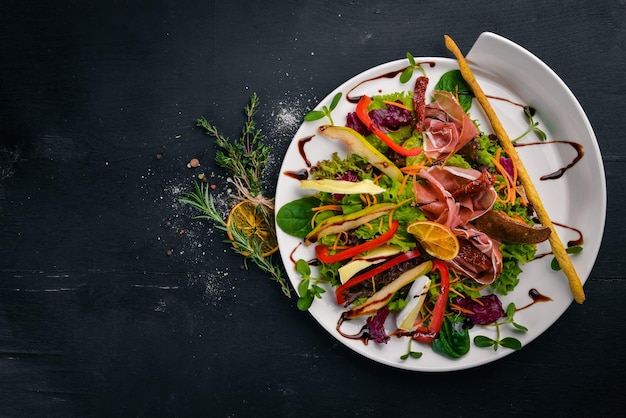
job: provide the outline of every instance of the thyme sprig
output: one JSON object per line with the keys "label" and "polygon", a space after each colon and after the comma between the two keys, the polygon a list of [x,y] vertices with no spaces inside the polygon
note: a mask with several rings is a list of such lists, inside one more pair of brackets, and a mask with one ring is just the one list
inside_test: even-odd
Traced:
{"label": "thyme sprig", "polygon": [[280,285],[284,294],[289,297],[291,296],[289,287],[284,277],[281,269],[278,265],[274,263],[271,256],[263,257],[262,242],[249,239],[244,232],[233,223],[227,224],[215,206],[213,197],[209,192],[209,185],[196,181],[194,191],[187,193],[180,198],[181,202],[189,205],[199,210],[202,214],[194,218],[208,219],[214,222],[217,228],[229,234],[234,238],[224,240],[232,245],[232,248],[238,253],[244,256],[244,265],[247,267],[246,261],[249,259],[263,271],[270,274],[271,278]]}
{"label": "thyme sprig", "polygon": [[202,117],[197,120],[197,126],[204,128],[207,134],[214,137],[220,149],[216,152],[215,160],[217,164],[229,171],[242,182],[252,196],[258,196],[262,191],[262,182],[261,178],[262,170],[267,164],[271,151],[271,147],[261,142],[262,132],[257,128],[254,118],[260,102],[258,95],[253,93],[244,109],[246,120],[240,137],[232,141],[221,133],[215,126]]}

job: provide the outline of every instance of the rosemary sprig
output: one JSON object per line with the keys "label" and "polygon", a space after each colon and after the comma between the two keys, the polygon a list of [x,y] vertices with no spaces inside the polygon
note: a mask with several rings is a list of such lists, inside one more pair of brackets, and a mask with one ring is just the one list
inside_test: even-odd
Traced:
{"label": "rosemary sprig", "polygon": [[224,240],[232,245],[232,248],[238,253],[244,256],[244,264],[247,269],[246,261],[249,259],[263,271],[270,274],[271,278],[279,284],[284,294],[289,297],[291,296],[289,287],[284,277],[281,269],[278,265],[274,263],[271,256],[263,257],[262,242],[249,239],[244,232],[232,223],[229,226],[224,220],[216,208],[214,203],[213,196],[209,193],[209,189],[208,185],[196,181],[194,191],[187,193],[180,198],[181,202],[189,205],[199,210],[202,214],[195,217],[198,218],[208,219],[214,222],[216,227],[221,230],[230,234],[234,238]]}
{"label": "rosemary sprig", "polygon": [[236,252],[244,256],[244,265],[247,269],[248,258],[263,271],[270,274],[272,279],[279,283],[284,294],[290,298],[290,290],[279,264],[274,263],[265,246],[275,243],[275,232],[273,228],[274,206],[274,199],[263,196],[262,172],[268,161],[272,148],[262,142],[263,136],[261,130],[257,128],[254,118],[260,102],[258,95],[253,93],[244,109],[246,120],[239,138],[231,140],[220,133],[216,127],[204,118],[197,119],[197,126],[202,127],[208,135],[214,137],[219,148],[215,156],[216,163],[230,172],[231,177],[226,180],[235,186],[235,192],[229,196],[235,199],[251,203],[256,209],[256,214],[266,221],[262,223],[268,227],[269,240],[259,240],[246,233],[246,226],[224,220],[216,209],[208,185],[195,182],[195,190],[183,196],[180,201],[200,210],[202,214],[198,218],[212,219],[217,228],[227,233],[228,239],[224,242],[230,242]]}
{"label": "rosemary sprig", "polygon": [[249,104],[244,107],[246,121],[242,129],[241,137],[231,141],[230,139],[221,134],[217,128],[202,117],[197,120],[197,126],[204,128],[207,134],[214,137],[220,149],[216,152],[215,160],[217,164],[228,170],[241,181],[252,196],[257,197],[262,191],[261,172],[266,165],[271,151],[271,147],[261,142],[262,134],[261,130],[257,128],[254,118],[260,102],[258,95],[253,92]]}

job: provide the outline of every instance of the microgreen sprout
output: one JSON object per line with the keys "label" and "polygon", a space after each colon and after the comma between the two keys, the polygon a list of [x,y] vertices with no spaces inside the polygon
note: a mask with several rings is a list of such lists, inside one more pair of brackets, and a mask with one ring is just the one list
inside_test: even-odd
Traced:
{"label": "microgreen sprout", "polygon": [[417,359],[421,358],[423,354],[424,353],[420,352],[412,351],[411,347],[413,339],[409,339],[408,347],[407,352],[400,357],[401,360],[406,360],[410,358]]}
{"label": "microgreen sprout", "polygon": [[301,275],[302,279],[298,286],[298,291],[299,297],[297,303],[298,310],[304,311],[308,310],[316,297],[321,299],[322,295],[326,290],[317,284],[322,280],[320,279],[311,278],[311,270],[307,260],[299,259],[296,263],[296,271]]}
{"label": "microgreen sprout", "polygon": [[420,63],[416,63],[415,59],[411,53],[407,52],[406,56],[409,62],[409,64],[402,72],[400,76],[400,82],[404,84],[408,82],[412,77],[415,70],[416,69],[420,70],[425,77],[426,75],[425,71]]}
{"label": "microgreen sprout", "polygon": [[338,92],[333,98],[331,102],[330,106],[323,105],[321,110],[313,110],[307,113],[304,117],[304,121],[314,121],[324,118],[322,117],[327,117],[331,125],[335,125],[334,124],[331,114],[338,104],[342,96],[342,92]]}
{"label": "microgreen sprout", "polygon": [[[581,246],[572,246],[566,248],[566,252],[569,254],[576,254],[580,253],[583,249],[583,247]],[[555,256],[552,260],[551,265],[552,270],[558,271],[561,270],[561,266]]]}
{"label": "microgreen sprout", "polygon": [[527,129],[520,135],[516,138],[511,141],[514,143],[519,140],[523,137],[532,132],[536,135],[539,140],[544,141],[547,139],[545,132],[539,128],[539,123],[533,120],[535,112],[535,108],[528,106],[524,106],[524,113],[528,121],[529,125]]}
{"label": "microgreen sprout", "polygon": [[474,344],[479,347],[485,348],[489,347],[493,347],[494,351],[497,351],[498,347],[503,347],[515,350],[520,350],[522,346],[521,342],[517,339],[513,337],[508,337],[500,338],[500,327],[504,325],[510,324],[517,330],[525,332],[529,330],[524,326],[519,324],[514,321],[514,315],[516,311],[516,307],[512,302],[507,306],[506,313],[506,319],[500,322],[496,322],[492,324],[496,330],[496,339],[481,335],[474,337]]}

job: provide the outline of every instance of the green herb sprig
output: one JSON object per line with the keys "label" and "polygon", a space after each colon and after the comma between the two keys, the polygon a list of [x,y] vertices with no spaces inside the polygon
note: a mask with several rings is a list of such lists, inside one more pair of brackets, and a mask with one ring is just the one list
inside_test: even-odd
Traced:
{"label": "green herb sprig", "polygon": [[409,339],[407,351],[406,353],[400,356],[400,359],[404,361],[410,358],[417,359],[421,358],[424,354],[422,352],[412,351],[412,339]]}
{"label": "green herb sprig", "polygon": [[297,303],[298,310],[304,311],[308,310],[311,306],[315,298],[321,298],[326,291],[326,290],[317,284],[322,280],[320,279],[311,278],[311,270],[309,264],[304,259],[299,259],[296,263],[296,271],[301,275],[302,279],[298,286],[298,291],[299,297]]}
{"label": "green herb sprig", "polygon": [[516,306],[512,302],[507,306],[506,313],[506,320],[499,322],[496,321],[493,325],[496,330],[496,337],[495,339],[485,336],[479,335],[474,338],[474,344],[479,347],[485,348],[492,347],[495,352],[500,347],[509,348],[515,350],[519,350],[522,348],[522,344],[517,338],[511,337],[500,338],[500,327],[504,325],[511,324],[516,329],[524,332],[529,330],[524,326],[519,324],[514,321],[514,315],[516,311]]}
{"label": "green herb sprig", "polygon": [[202,214],[195,217],[198,218],[208,219],[214,222],[217,228],[230,234],[234,238],[224,240],[232,245],[232,248],[238,253],[244,256],[244,265],[247,267],[246,261],[249,259],[263,271],[270,274],[271,278],[280,285],[284,294],[289,297],[291,296],[289,287],[284,277],[280,266],[274,263],[271,256],[267,257],[263,256],[262,242],[258,241],[250,240],[242,230],[238,228],[232,222],[229,226],[215,207],[213,196],[209,192],[209,185],[196,181],[194,191],[185,194],[180,200],[181,202],[189,205],[199,210]]}
{"label": "green herb sprig", "polygon": [[529,106],[524,106],[524,113],[528,121],[529,125],[527,129],[520,135],[511,141],[514,143],[532,132],[536,135],[539,140],[544,141],[547,139],[547,135],[543,130],[539,128],[539,123],[533,120],[535,109]]}
{"label": "green herb sprig", "polygon": [[399,79],[402,84],[407,83],[412,77],[416,69],[420,70],[425,77],[426,73],[420,63],[416,63],[415,59],[411,53],[407,52],[406,56],[409,62],[409,66],[406,67],[402,72]]}
{"label": "green herb sprig", "polygon": [[327,117],[331,125],[335,125],[334,124],[331,114],[338,104],[342,96],[342,92],[338,92],[333,98],[329,106],[322,106],[322,110],[313,110],[307,113],[304,117],[304,121],[315,121]]}
{"label": "green herb sprig", "polygon": [[[254,118],[260,102],[258,95],[254,92],[244,110],[246,119],[239,138],[231,140],[220,133],[218,129],[204,118],[197,119],[197,126],[202,127],[208,135],[214,137],[219,148],[216,153],[215,160],[217,164],[229,171],[232,177],[226,179],[236,187],[236,194],[230,195],[235,199],[252,203],[256,208],[258,214],[268,221],[267,225],[273,225],[274,211],[274,198],[263,197],[262,171],[267,164],[272,148],[262,142],[263,136],[261,130],[257,128]],[[263,241],[250,239],[241,227],[225,221],[215,207],[212,196],[209,192],[209,187],[205,184],[199,184],[196,180],[194,191],[183,196],[180,201],[200,210],[202,214],[197,218],[204,218],[212,220],[220,230],[226,231],[230,239],[224,241],[232,243],[234,251],[244,256],[244,264],[247,268],[248,258],[263,271],[269,273],[272,279],[278,283],[286,296],[291,297],[290,289],[279,265],[274,263],[271,256],[264,256]]]}

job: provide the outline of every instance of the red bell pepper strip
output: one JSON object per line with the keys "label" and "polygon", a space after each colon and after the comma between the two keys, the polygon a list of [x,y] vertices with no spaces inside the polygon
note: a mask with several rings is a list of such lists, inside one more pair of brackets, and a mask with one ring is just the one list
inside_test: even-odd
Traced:
{"label": "red bell pepper strip", "polygon": [[388,230],[384,233],[374,239],[344,250],[332,255],[328,254],[329,247],[324,245],[317,245],[315,249],[318,260],[324,263],[329,264],[351,258],[361,253],[381,245],[390,240],[394,235],[398,228],[398,221],[393,221]]}
{"label": "red bell pepper strip", "polygon": [[335,292],[337,302],[341,305],[346,302],[344,292],[350,288],[377,275],[402,262],[410,260],[419,256],[420,252],[417,250],[412,250],[405,253],[403,253],[359,275],[353,277],[338,287]]}
{"label": "red bell pepper strip", "polygon": [[433,261],[433,266],[432,271],[439,271],[440,275],[440,292],[432,312],[432,316],[428,326],[419,326],[412,336],[413,339],[422,342],[431,342],[437,338],[442,326],[444,315],[447,305],[450,286],[449,272],[447,265],[441,260],[437,259]]}
{"label": "red bell pepper strip", "polygon": [[366,127],[383,141],[390,148],[397,153],[404,156],[414,156],[419,155],[422,151],[422,149],[417,147],[412,149],[407,149],[402,147],[398,144],[378,127],[372,120],[369,115],[368,110],[371,100],[367,95],[363,95],[357,104],[356,111],[357,116]]}

